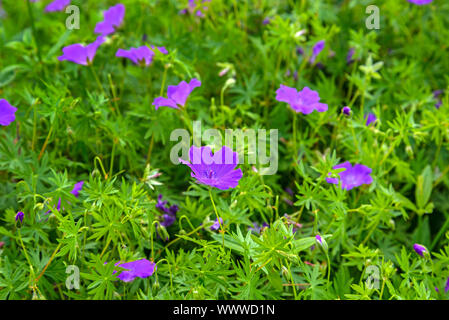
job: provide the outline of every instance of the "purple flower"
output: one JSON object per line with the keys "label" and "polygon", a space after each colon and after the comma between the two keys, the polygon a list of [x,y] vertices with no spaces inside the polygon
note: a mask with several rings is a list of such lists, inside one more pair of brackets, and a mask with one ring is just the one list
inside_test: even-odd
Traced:
{"label": "purple flower", "polygon": [[420,256],[424,257],[424,254],[428,252],[427,248],[422,245],[414,243],[413,248],[417,254],[421,255]]}
{"label": "purple flower", "polygon": [[120,27],[122,25],[125,13],[125,6],[121,3],[111,7],[103,13],[104,18],[102,22],[97,23],[94,30],[95,33],[100,34],[104,36],[114,33],[116,28]]}
{"label": "purple flower", "polygon": [[442,104],[442,100],[439,97],[440,95],[444,93],[444,91],[442,90],[435,90],[433,93],[434,98],[438,101],[437,102],[435,105],[435,106],[438,110]]}
{"label": "purple flower", "polygon": [[314,46],[312,50],[312,55],[309,60],[309,62],[313,64],[315,62],[316,58],[323,49],[324,49],[325,45],[325,40],[320,40],[322,41],[317,42]]}
{"label": "purple flower", "polygon": [[319,247],[320,248],[324,250],[326,252],[328,251],[328,247],[327,243],[320,235],[316,235],[315,238],[317,243]]}
{"label": "purple flower", "polygon": [[81,191],[84,183],[84,181],[79,181],[81,182],[76,183],[73,188],[71,192],[77,199],[79,196],[79,191]]}
{"label": "purple flower", "polygon": [[71,0],[56,0],[47,5],[44,11],[47,12],[63,11],[71,2]]}
{"label": "purple flower", "polygon": [[142,278],[146,278],[152,275],[156,268],[156,264],[146,259],[142,259],[131,262],[123,263],[118,266],[127,270],[121,272],[117,277],[121,280],[125,282],[129,282],[133,281],[137,277]]}
{"label": "purple flower", "polygon": [[318,92],[314,91],[307,87],[305,87],[299,92],[294,88],[289,87],[281,84],[279,89],[276,92],[276,100],[279,101],[288,103],[293,110],[305,114],[309,114],[315,110],[318,112],[323,112],[328,110],[328,105],[323,103],[319,102],[320,98]]}
{"label": "purple flower", "polygon": [[173,205],[169,207],[166,207],[167,201],[162,201],[162,194],[159,194],[157,202],[155,206],[160,212],[164,213],[162,217],[163,219],[161,223],[160,224],[164,227],[168,227],[172,225],[176,220],[176,214],[179,209],[178,205]]}
{"label": "purple flower", "polygon": [[1,2],[1,0],[0,1],[0,18],[4,18],[6,15],[6,13],[3,8]]}
{"label": "purple flower", "polygon": [[298,47],[297,46],[296,51],[298,55],[303,55],[304,53],[304,49],[302,47]]}
{"label": "purple flower", "polygon": [[368,126],[372,123],[378,120],[377,119],[377,118],[373,113],[369,113],[366,117],[365,115],[366,122],[366,126]]}
{"label": "purple flower", "polygon": [[[84,181],[79,181],[81,182],[76,183],[71,191],[71,195],[72,193],[77,199],[79,196],[79,191],[81,191],[84,183]],[[62,210],[61,209],[61,198],[58,199],[58,203],[56,209],[58,211]],[[52,212],[49,210],[44,214],[46,215]]]}
{"label": "purple flower", "polygon": [[344,168],[345,170],[338,173],[339,178],[326,178],[326,182],[339,185],[339,179],[341,182],[341,188],[344,190],[351,190],[352,188],[360,186],[364,184],[371,184],[373,180],[371,176],[372,169],[368,167],[361,164],[355,164],[353,167],[350,162],[344,162],[344,163],[334,166],[333,169],[337,169]]}
{"label": "purple flower", "polygon": [[349,116],[351,112],[351,109],[347,106],[343,107],[342,110],[343,114],[346,114],[344,115]]}
{"label": "purple flower", "polygon": [[21,224],[22,222],[23,224],[24,213],[21,211],[20,211],[16,214],[15,219],[16,223],[19,219]]}
{"label": "purple flower", "polygon": [[260,233],[264,228],[268,228],[269,226],[268,224],[264,222],[261,227],[257,222],[253,222],[253,227],[248,227],[248,231],[254,232],[258,234],[260,234]]}
{"label": "purple flower", "polygon": [[[165,55],[168,54],[168,53],[167,49],[163,46],[161,47],[156,47],[161,53]],[[153,45],[151,45],[151,49],[153,49],[154,51],[155,46]]]}
{"label": "purple flower", "polygon": [[296,71],[293,73],[293,77],[296,82],[298,79],[298,71]]}
{"label": "purple flower", "polygon": [[269,17],[265,17],[262,22],[263,25],[265,25],[269,24],[271,19]]}
{"label": "purple flower", "polygon": [[130,59],[133,63],[143,65],[149,66],[151,64],[154,54],[155,53],[146,46],[140,46],[142,47],[134,48],[130,48],[129,50],[119,49],[118,50],[116,54],[116,57],[122,57]]}
{"label": "purple flower", "polygon": [[354,62],[353,58],[352,60],[354,53],[355,55],[355,48],[350,48],[347,55],[346,60],[348,65]]}
{"label": "purple flower", "polygon": [[201,83],[198,79],[194,78],[188,83],[182,80],[178,85],[174,86],[172,85],[168,86],[167,93],[168,98],[160,97],[156,98],[153,103],[156,110],[160,107],[164,106],[179,109],[178,105],[184,107],[187,99],[191,92],[197,87],[201,87]]}
{"label": "purple flower", "polygon": [[166,211],[166,207],[165,206],[167,203],[167,201],[162,201],[162,197],[163,197],[161,193],[160,195],[159,193],[157,202],[155,206],[155,207],[161,211],[164,212]]}
{"label": "purple flower", "polygon": [[8,126],[9,125],[14,121],[15,121],[15,113],[17,110],[17,108],[13,107],[8,101],[4,99],[0,99],[0,125],[4,126]]}
{"label": "purple flower", "polygon": [[75,44],[67,46],[62,49],[63,55],[58,57],[59,61],[67,60],[79,64],[83,65],[87,65],[92,63],[96,54],[98,47],[105,41],[104,37],[100,36],[94,42],[85,46],[79,44]]}
{"label": "purple flower", "polygon": [[234,170],[238,163],[238,153],[233,151],[229,147],[225,146],[213,154],[210,147],[200,147],[192,146],[189,151],[190,163],[181,159],[180,162],[190,167],[192,171],[191,175],[198,183],[215,187],[221,190],[226,190],[230,188],[235,188],[243,175],[241,169]]}
{"label": "purple flower", "polygon": [[412,3],[418,5],[424,5],[429,4],[434,0],[406,0],[410,3]]}
{"label": "purple flower", "polygon": [[[187,13],[194,14],[199,17],[203,18],[205,16],[203,12],[199,9],[206,10],[209,8],[205,6],[204,6],[198,5],[195,2],[195,0],[189,0],[187,8],[184,9],[179,12],[179,14],[185,14]],[[206,2],[210,2],[210,0],[202,0],[202,4]]]}
{"label": "purple flower", "polygon": [[219,219],[221,220],[216,219],[214,223],[210,228],[213,232],[214,231],[218,230],[223,223],[223,219],[220,217]]}
{"label": "purple flower", "polygon": [[448,277],[446,282],[445,289],[444,290],[446,294],[449,290],[449,277]]}
{"label": "purple flower", "polygon": [[[59,197],[58,202],[56,209],[58,211],[60,211],[61,207],[61,197],[60,199]],[[50,211],[52,210],[49,210],[44,214],[46,215],[52,212]]]}
{"label": "purple flower", "polygon": [[166,228],[172,225],[176,220],[176,216],[171,214],[165,214],[164,213],[162,222],[160,223],[161,225],[162,226]]}

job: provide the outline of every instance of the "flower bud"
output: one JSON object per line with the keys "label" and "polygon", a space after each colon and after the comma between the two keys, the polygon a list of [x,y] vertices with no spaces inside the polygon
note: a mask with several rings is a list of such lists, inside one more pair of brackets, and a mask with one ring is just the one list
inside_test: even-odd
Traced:
{"label": "flower bud", "polygon": [[315,240],[316,238],[316,242],[318,246],[319,247],[325,252],[329,251],[328,250],[328,246],[327,243],[320,235],[316,235]]}
{"label": "flower bud", "polygon": [[15,219],[16,223],[19,219],[20,220],[20,224],[22,224],[23,223],[24,213],[20,211],[16,214]]}
{"label": "flower bud", "polygon": [[418,254],[423,257],[428,258],[430,258],[430,255],[426,247],[420,244],[415,243],[413,246],[413,248],[417,254]]}
{"label": "flower bud", "polygon": [[342,108],[342,113],[347,116],[350,116],[351,112],[351,110],[349,106],[346,106]]}

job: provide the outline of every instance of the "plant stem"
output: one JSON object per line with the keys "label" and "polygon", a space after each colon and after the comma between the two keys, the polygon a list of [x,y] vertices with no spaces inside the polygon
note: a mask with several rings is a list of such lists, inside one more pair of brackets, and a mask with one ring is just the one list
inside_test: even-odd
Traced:
{"label": "plant stem", "polygon": [[330,284],[330,278],[331,266],[328,252],[326,252],[327,264],[327,280],[329,286]]}
{"label": "plant stem", "polygon": [[441,237],[444,233],[449,227],[449,215],[445,222],[441,229],[440,229],[438,233],[435,237],[431,244],[430,249],[431,250],[433,249],[438,242]]}
{"label": "plant stem", "polygon": [[18,229],[19,236],[18,238],[20,242],[23,252],[28,263],[30,268],[30,283],[30,287],[33,288],[33,285],[32,285],[34,281],[31,280],[32,279],[34,280],[35,276],[34,269],[27,253],[27,251],[24,245],[21,234],[20,229]]}
{"label": "plant stem", "polygon": [[113,142],[113,144],[112,148],[110,164],[109,172],[109,176],[112,176],[113,169],[114,159],[116,144],[116,140],[114,137]]}
{"label": "plant stem", "polygon": [[35,147],[36,142],[37,130],[37,114],[36,105],[38,102],[37,98],[33,103],[33,132],[32,143],[31,148],[33,152]]}
{"label": "plant stem", "polygon": [[52,254],[49,260],[42,271],[36,279],[35,282],[37,284],[39,280],[45,272],[48,267],[54,258],[56,254],[60,248],[62,244],[62,242],[60,242]]}
{"label": "plant stem", "polygon": [[100,255],[100,259],[102,257],[109,245],[111,241],[111,237],[109,237],[105,246]]}
{"label": "plant stem", "polygon": [[162,96],[165,88],[165,84],[167,76],[168,66],[165,65],[164,68],[164,70],[162,82],[160,92],[160,96]]}
{"label": "plant stem", "polygon": [[47,136],[43,146],[40,152],[38,158],[38,162],[41,159],[48,144],[48,142],[52,133],[54,127],[53,124],[52,124],[50,128],[49,132]]}
{"label": "plant stem", "polygon": [[153,147],[154,141],[154,135],[151,136],[151,140],[150,142],[148,151],[147,156],[146,162],[145,166],[146,166],[150,163],[151,155]]}
{"label": "plant stem", "polygon": [[211,190],[211,188],[209,188],[209,193],[212,204],[219,223],[221,234],[222,232],[223,245],[223,249],[224,247],[224,233],[223,226],[220,219],[221,219],[216,208],[213,198]]}
{"label": "plant stem", "polygon": [[29,0],[26,0],[28,11],[30,18],[32,31],[34,40],[36,45],[39,62],[43,63],[42,62],[42,58],[39,45],[38,46],[36,32],[34,21],[34,17],[32,11],[31,4]]}
{"label": "plant stem", "polygon": [[112,81],[111,75],[109,74],[108,73],[108,78],[111,90],[113,97],[115,108],[117,110],[117,114],[120,115],[121,115],[121,113],[118,104],[117,100],[115,87]]}
{"label": "plant stem", "polygon": [[296,126],[297,116],[296,112],[294,112],[293,117],[293,129],[292,127],[293,133],[293,142],[294,158],[295,166],[297,163],[297,149],[296,145],[297,137]]}

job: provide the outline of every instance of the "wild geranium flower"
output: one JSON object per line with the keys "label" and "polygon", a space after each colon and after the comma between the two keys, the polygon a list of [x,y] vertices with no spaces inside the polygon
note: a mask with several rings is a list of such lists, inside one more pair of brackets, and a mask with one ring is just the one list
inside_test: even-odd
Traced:
{"label": "wild geranium flower", "polygon": [[198,79],[194,78],[188,83],[182,80],[178,85],[174,86],[172,85],[168,86],[167,93],[168,98],[160,97],[156,98],[153,103],[156,110],[160,107],[164,106],[172,108],[179,109],[179,105],[180,106],[184,107],[188,97],[193,90],[197,87],[201,87],[201,83]]}
{"label": "wild geranium flower", "polygon": [[8,101],[4,99],[0,99],[0,125],[4,126],[8,126],[9,125],[13,122],[15,121],[15,113],[17,110],[17,108],[13,107]]}
{"label": "wild geranium flower", "polygon": [[71,2],[71,0],[56,0],[47,5],[44,11],[47,12],[63,11]]}
{"label": "wild geranium flower", "polygon": [[85,46],[79,44],[75,44],[67,46],[62,49],[63,55],[57,58],[61,61],[67,60],[79,64],[84,65],[88,65],[92,63],[96,54],[98,47],[105,41],[104,37],[100,36],[92,43]]}
{"label": "wild geranium flower", "polygon": [[312,55],[309,60],[309,61],[311,64],[315,63],[315,61],[320,52],[324,49],[325,45],[325,40],[320,40],[322,41],[317,42],[312,49]]}
{"label": "wild geranium flower", "polygon": [[373,113],[369,113],[366,117],[365,115],[366,122],[366,126],[369,126],[370,124],[375,122],[376,120],[377,122],[377,118]]}
{"label": "wild geranium flower", "polygon": [[351,114],[351,110],[350,107],[346,106],[342,108],[342,113],[346,115],[347,116],[349,116]]}
{"label": "wild geranium flower", "polygon": [[364,184],[371,184],[373,180],[371,176],[372,169],[368,167],[361,164],[356,164],[353,166],[348,161],[341,164],[334,166],[333,169],[339,169],[344,168],[345,170],[338,173],[339,178],[335,178],[327,177],[326,180],[328,183],[337,184],[337,186],[341,180],[341,188],[344,190],[351,190],[352,188],[360,186]]}
{"label": "wild geranium flower", "polygon": [[218,218],[216,219],[214,223],[210,228],[212,231],[216,231],[216,230],[220,229],[220,225],[224,224],[223,223],[223,220],[220,216],[219,220],[220,219],[219,221]]}
{"label": "wild geranium flower", "polygon": [[163,219],[161,223],[160,224],[164,227],[168,227],[172,225],[176,220],[176,214],[179,209],[178,205],[173,205],[169,207],[166,206],[167,202],[168,201],[162,201],[162,194],[159,194],[157,202],[155,206],[160,212],[164,213],[162,217]]}
{"label": "wild geranium flower", "polygon": [[71,194],[73,194],[77,199],[79,196],[79,191],[81,191],[84,183],[84,181],[79,181],[81,182],[76,183],[73,188],[71,192]]}
{"label": "wild geranium flower", "polygon": [[149,66],[152,62],[154,55],[155,55],[153,51],[146,46],[140,46],[142,47],[134,48],[130,48],[129,50],[119,49],[118,50],[116,54],[116,57],[122,57],[130,59],[134,64],[141,65]]}
{"label": "wild geranium flower", "polygon": [[292,109],[296,112],[300,112],[304,114],[309,114],[315,110],[318,112],[324,112],[328,110],[328,105],[320,102],[320,98],[318,92],[314,91],[307,87],[305,87],[299,92],[294,88],[286,86],[281,84],[279,89],[276,92],[276,100],[279,101],[288,103]]}
{"label": "wild geranium flower", "polygon": [[192,171],[191,176],[196,179],[197,183],[211,186],[222,190],[226,190],[230,188],[235,188],[243,175],[241,169],[234,170],[238,163],[238,153],[233,151],[229,147],[225,146],[213,154],[210,147],[200,147],[192,146],[189,151],[190,163],[181,159],[180,162],[190,167]]}
{"label": "wild geranium flower", "polygon": [[137,277],[142,278],[146,278],[152,275],[156,268],[156,264],[146,259],[138,260],[117,265],[127,270],[121,272],[117,277],[121,280],[125,282],[129,282],[133,281]]}
{"label": "wild geranium flower", "polygon": [[429,4],[433,2],[433,0],[407,0],[408,2],[418,5],[424,5]]}
{"label": "wild geranium flower", "polygon": [[101,35],[106,36],[115,32],[117,27],[118,29],[122,25],[125,14],[125,6],[120,3],[114,6],[113,6],[106,10],[103,14],[104,18],[102,22],[97,23],[95,27],[94,32]]}
{"label": "wild geranium flower", "polygon": [[420,244],[415,243],[413,246],[413,248],[417,254],[418,254],[423,257],[424,257],[424,254],[428,253],[428,251],[426,247]]}
{"label": "wild geranium flower", "polygon": [[21,211],[20,211],[16,214],[15,219],[16,223],[19,219],[21,224],[22,222],[23,224],[24,213]]}

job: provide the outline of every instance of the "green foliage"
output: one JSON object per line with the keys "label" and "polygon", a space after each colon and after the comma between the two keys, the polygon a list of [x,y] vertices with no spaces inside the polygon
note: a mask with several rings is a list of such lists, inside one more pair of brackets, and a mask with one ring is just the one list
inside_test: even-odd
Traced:
{"label": "green foliage", "polygon": [[[64,12],[43,13],[47,1],[30,2],[31,18],[27,1],[2,0],[1,4],[7,15],[0,18],[0,96],[18,108],[15,123],[0,127],[0,299],[435,299],[449,299],[445,288],[449,273],[449,57],[446,40],[449,36],[449,2],[436,0],[430,5],[416,6],[405,0],[375,2],[380,9],[381,29],[367,30],[364,12],[370,1],[335,1],[313,0],[251,1],[211,0],[203,17],[178,12],[188,6],[188,0],[152,1],[122,0],[126,7],[125,22],[99,49],[91,67],[58,60],[64,46],[95,41],[94,28],[113,1],[72,0],[80,9],[80,30],[66,30]],[[170,162],[171,132],[179,128],[191,129],[192,120],[202,120],[202,129],[279,129],[278,169],[275,175],[261,175],[260,167],[241,162],[243,176],[236,188],[224,191],[197,184],[186,167]],[[289,106],[274,99],[280,84],[302,89],[305,85],[318,92],[330,109],[324,113],[294,114]],[[170,86],[195,77],[203,83],[190,96],[185,111],[162,107],[156,111],[152,102]],[[371,167],[373,183],[348,190],[326,182],[326,177],[336,177],[343,171],[332,167],[346,161]],[[114,55],[119,50],[143,45],[165,46],[170,54],[156,54],[150,67],[142,68]],[[152,276],[126,283],[116,277],[124,269],[115,264],[144,258],[153,261],[157,267]],[[180,207],[174,225],[163,227],[163,213],[155,207],[159,193],[170,204]],[[80,272],[80,288],[67,287],[67,266],[76,266]],[[314,64],[309,63],[313,46],[322,39],[327,43]],[[413,251],[413,243],[425,245],[430,253],[422,257]],[[78,198],[70,192],[77,181],[85,181]],[[218,215],[224,219],[219,231],[210,230]],[[374,113],[379,120],[366,127],[366,114]],[[23,224],[14,220],[18,210],[25,213]],[[349,48],[355,49],[351,64],[346,61]],[[341,107],[350,106],[351,116],[342,115]],[[320,235],[327,245],[318,244],[315,236]],[[269,225],[259,231],[252,223]],[[442,94],[435,98],[433,91],[442,89]]]}

